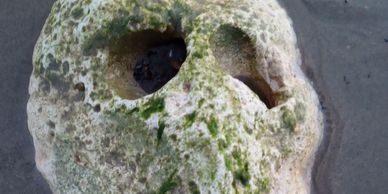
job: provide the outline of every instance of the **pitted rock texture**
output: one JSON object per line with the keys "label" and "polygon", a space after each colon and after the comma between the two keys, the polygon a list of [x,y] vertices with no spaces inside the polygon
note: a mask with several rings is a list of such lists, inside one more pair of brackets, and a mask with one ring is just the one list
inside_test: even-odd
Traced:
{"label": "pitted rock texture", "polygon": [[[37,166],[48,182],[53,193],[309,193],[310,173],[314,153],[320,141],[322,132],[322,119],[316,94],[300,70],[300,57],[291,23],[285,12],[275,0],[232,0],[224,1],[170,0],[148,1],[124,0],[57,0],[54,5],[35,47],[33,59],[33,70],[29,89],[30,97],[27,108],[29,128],[34,140]],[[143,52],[154,42],[171,38],[183,38],[187,46],[187,57],[176,76],[159,90],[151,94],[145,93],[132,77],[132,66]]]}

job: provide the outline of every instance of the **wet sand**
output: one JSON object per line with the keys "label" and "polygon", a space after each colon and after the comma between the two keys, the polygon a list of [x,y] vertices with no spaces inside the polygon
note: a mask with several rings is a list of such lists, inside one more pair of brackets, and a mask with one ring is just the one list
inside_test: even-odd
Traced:
{"label": "wet sand", "polygon": [[[324,194],[329,193],[341,194],[374,193],[378,194],[388,193],[388,63],[388,1],[384,0],[281,0],[293,21],[303,59],[303,70],[312,81],[319,94],[326,118],[326,135],[313,170],[314,193]],[[32,139],[27,129],[26,112],[26,105],[28,98],[28,86],[31,69],[33,47],[54,0],[19,0],[9,1],[1,0],[0,5],[0,92],[0,167],[0,193],[50,193],[48,186],[35,167]]]}
{"label": "wet sand", "polygon": [[32,69],[32,55],[34,46],[44,22],[51,8],[53,1],[43,0],[18,0],[12,1],[4,0],[0,0],[0,93],[0,188],[0,194],[17,194],[24,193],[41,194],[50,193],[50,189],[36,168],[34,160],[34,150],[32,138],[28,131],[27,122],[26,106],[28,98],[28,89],[29,79]]}
{"label": "wet sand", "polygon": [[382,0],[354,1],[336,0],[283,0],[283,4],[293,21],[303,59],[303,70],[314,83],[315,88],[319,94],[326,118],[326,136],[319,153],[313,170],[315,192],[322,194],[330,193],[341,194],[388,193],[388,81],[388,42],[388,1]]}

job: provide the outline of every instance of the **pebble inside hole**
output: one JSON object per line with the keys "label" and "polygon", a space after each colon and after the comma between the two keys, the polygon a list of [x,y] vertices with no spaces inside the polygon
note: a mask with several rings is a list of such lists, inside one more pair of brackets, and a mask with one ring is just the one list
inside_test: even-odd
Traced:
{"label": "pebble inside hole", "polygon": [[181,66],[185,61],[187,54],[186,45],[181,35],[170,31],[162,32],[151,30],[146,30],[144,31],[134,32],[124,36],[115,45],[110,48],[110,59],[108,70],[108,81],[120,97],[128,99],[136,99],[155,92],[166,84],[178,73]]}

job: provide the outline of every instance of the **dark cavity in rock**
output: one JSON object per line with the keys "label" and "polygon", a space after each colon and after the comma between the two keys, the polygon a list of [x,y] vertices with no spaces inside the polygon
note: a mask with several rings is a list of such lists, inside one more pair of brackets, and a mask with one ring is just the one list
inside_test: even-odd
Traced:
{"label": "dark cavity in rock", "polygon": [[[243,83],[254,92],[269,109],[275,107],[278,102],[270,86],[267,82],[261,75],[257,68],[259,59],[263,56],[257,54],[257,49],[253,40],[242,30],[233,26],[227,25],[222,25],[214,34],[210,40],[210,46],[217,62],[223,70],[230,75]],[[259,53],[264,52],[259,49]]]}
{"label": "dark cavity in rock", "polygon": [[182,64],[185,60],[187,55],[186,46],[183,39],[177,39],[168,40],[145,51],[144,55],[140,58],[138,60],[134,66],[133,71],[133,76],[141,88],[147,93],[153,93],[159,89],[175,76],[178,72]]}
{"label": "dark cavity in rock", "polygon": [[77,83],[74,87],[74,89],[78,90],[80,92],[85,92],[85,88],[84,83],[81,82]]}
{"label": "dark cavity in rock", "polygon": [[93,110],[96,112],[100,112],[101,111],[101,107],[100,104],[96,104],[98,105],[94,106]]}

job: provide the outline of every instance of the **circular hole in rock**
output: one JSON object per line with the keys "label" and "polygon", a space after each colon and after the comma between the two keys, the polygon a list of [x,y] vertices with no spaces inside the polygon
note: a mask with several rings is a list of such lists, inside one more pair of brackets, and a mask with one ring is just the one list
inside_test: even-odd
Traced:
{"label": "circular hole in rock", "polygon": [[121,97],[128,99],[136,99],[159,90],[162,87],[177,74],[187,55],[186,45],[180,34],[168,31],[163,33],[158,31],[150,30],[146,30],[144,31],[134,32],[124,36],[113,46],[111,46],[110,53],[110,60],[108,69],[108,79],[110,84]]}
{"label": "circular hole in rock", "polygon": [[255,47],[248,35],[238,28],[228,25],[222,25],[215,33],[212,37],[210,42],[211,44],[211,48],[219,65],[229,74],[242,82],[258,95],[262,102],[269,108],[275,107],[276,103],[273,92],[268,84],[259,73],[257,69],[258,63]]}

